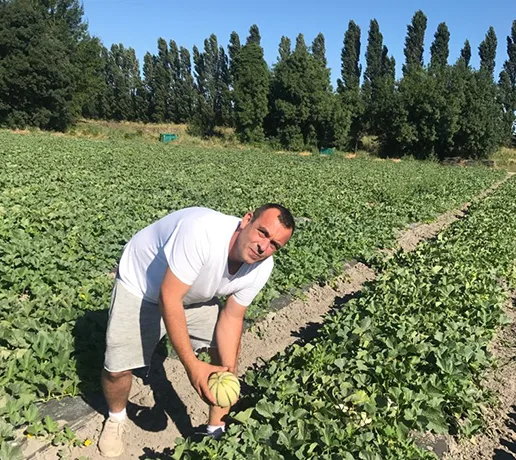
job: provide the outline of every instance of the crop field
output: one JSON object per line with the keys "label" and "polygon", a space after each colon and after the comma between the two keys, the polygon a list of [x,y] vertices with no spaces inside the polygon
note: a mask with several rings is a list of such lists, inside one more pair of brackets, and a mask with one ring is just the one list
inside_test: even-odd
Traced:
{"label": "crop field", "polygon": [[453,224],[434,241],[422,244],[412,253],[399,252],[391,259],[375,266],[382,274],[343,309],[328,317],[320,335],[309,343],[292,346],[259,371],[246,373],[246,381],[253,390],[243,403],[247,409],[233,415],[239,423],[233,424],[228,435],[219,443],[206,439],[200,444],[180,442],[173,459],[224,458],[230,459],[259,458],[276,459],[313,458],[361,460],[434,458],[433,454],[417,448],[409,436],[409,432],[451,433],[470,436],[483,428],[482,404],[490,399],[480,384],[482,373],[492,361],[488,346],[497,327],[508,321],[502,308],[508,299],[508,290],[516,289],[516,202],[516,179],[511,179],[491,196],[471,207],[466,218]]}
{"label": "crop field", "polygon": [[[251,149],[222,149],[152,144],[143,142],[92,140],[28,134],[23,136],[0,131],[0,357],[0,454],[16,428],[27,424],[30,435],[49,433],[51,421],[41,422],[35,403],[97,389],[104,350],[104,336],[114,271],[125,243],[138,230],[169,213],[185,206],[205,206],[238,216],[268,201],[280,202],[292,210],[299,228],[291,242],[279,252],[271,281],[248,311],[248,322],[264,317],[277,297],[297,295],[310,284],[329,281],[349,259],[366,261],[382,275],[345,309],[330,316],[320,336],[312,342],[293,347],[258,372],[245,377],[252,390],[238,419],[246,423],[232,425],[228,439],[221,443],[181,444],[175,454],[179,458],[249,458],[250,451],[267,459],[300,458],[423,458],[407,437],[408,430],[455,431],[468,434],[482,427],[478,404],[485,398],[477,379],[490,360],[485,347],[503,318],[501,307],[507,295],[498,281],[515,284],[516,183],[511,179],[489,197],[474,204],[468,216],[411,255],[397,254],[388,263],[377,257],[379,249],[393,247],[398,232],[410,224],[433,220],[437,215],[467,202],[504,176],[504,172],[479,168],[451,168],[432,163],[379,161],[269,153]],[[334,456],[345,451],[349,457]]]}

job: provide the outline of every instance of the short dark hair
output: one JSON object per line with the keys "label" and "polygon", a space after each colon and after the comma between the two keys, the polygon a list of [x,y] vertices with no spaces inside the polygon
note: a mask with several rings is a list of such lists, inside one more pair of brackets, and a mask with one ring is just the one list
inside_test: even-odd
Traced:
{"label": "short dark hair", "polygon": [[291,229],[293,235],[295,228],[295,221],[293,216],[289,210],[285,207],[280,204],[274,203],[267,203],[255,209],[253,213],[252,221],[254,221],[260,217],[266,210],[271,209],[277,209],[280,213],[278,217],[281,224],[288,229]]}

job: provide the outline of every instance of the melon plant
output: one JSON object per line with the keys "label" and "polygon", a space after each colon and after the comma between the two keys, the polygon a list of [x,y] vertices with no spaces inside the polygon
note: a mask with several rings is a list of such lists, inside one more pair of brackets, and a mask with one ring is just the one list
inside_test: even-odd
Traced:
{"label": "melon plant", "polygon": [[[13,428],[37,423],[40,416],[33,407],[35,403],[97,390],[103,362],[107,313],[115,268],[125,244],[134,233],[168,213],[186,206],[205,206],[238,216],[273,198],[291,208],[297,219],[297,229],[293,239],[275,260],[275,269],[269,283],[247,310],[246,319],[249,323],[267,314],[273,300],[280,295],[291,296],[310,284],[327,281],[340,271],[346,259],[369,260],[378,248],[393,247],[397,231],[414,222],[423,222],[470,199],[503,175],[501,171],[467,168],[444,168],[432,163],[405,161],[399,163],[312,157],[272,154],[254,149],[229,151],[194,147],[62,138],[37,134],[21,136],[0,130],[0,267],[0,419]],[[0,447],[7,438],[0,427]],[[238,182],[239,188],[227,187]]]}
{"label": "melon plant", "polygon": [[176,460],[196,460],[212,458],[245,459],[279,459],[411,460],[436,459],[436,455],[416,446],[417,433],[458,434],[469,438],[486,427],[483,419],[486,405],[494,400],[484,384],[485,372],[493,363],[490,344],[498,328],[508,322],[503,307],[511,308],[510,292],[516,290],[516,178],[511,178],[489,196],[472,204],[465,218],[456,222],[431,241],[421,244],[412,253],[396,252],[388,261],[378,258],[375,262],[379,275],[351,300],[327,316],[316,337],[293,345],[258,369],[249,371],[244,378],[249,390],[239,404],[245,410],[231,414],[233,422],[222,440],[205,439],[200,443],[179,439],[172,457]]}

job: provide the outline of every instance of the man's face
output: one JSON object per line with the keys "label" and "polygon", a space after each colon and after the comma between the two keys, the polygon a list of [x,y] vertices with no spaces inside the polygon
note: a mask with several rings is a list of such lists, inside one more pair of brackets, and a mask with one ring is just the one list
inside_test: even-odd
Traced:
{"label": "man's face", "polygon": [[261,261],[272,255],[289,241],[292,234],[292,230],[287,228],[280,222],[278,218],[280,214],[279,210],[272,208],[263,212],[256,220],[252,221],[252,213],[246,214],[242,220],[240,227],[241,231],[237,238],[236,245],[238,251],[238,255],[241,261],[246,263],[251,264]]}

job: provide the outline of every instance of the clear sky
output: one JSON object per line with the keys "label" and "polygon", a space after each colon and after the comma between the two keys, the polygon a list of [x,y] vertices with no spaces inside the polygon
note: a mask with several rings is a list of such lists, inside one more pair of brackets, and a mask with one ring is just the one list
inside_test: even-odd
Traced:
{"label": "clear sky", "polygon": [[479,68],[478,46],[484,38],[489,26],[494,26],[498,40],[496,63],[496,80],[503,62],[507,58],[506,38],[510,33],[512,23],[516,18],[516,0],[382,0],[309,0],[264,0],[258,1],[234,0],[216,1],[196,0],[192,1],[152,0],[83,0],[85,16],[91,34],[98,36],[108,48],[114,43],[122,43],[127,47],[134,48],[141,65],[146,51],[157,54],[157,38],[162,37],[168,41],[172,39],[179,45],[191,49],[195,45],[202,50],[204,40],[212,33],[216,34],[220,45],[227,49],[230,33],[235,30],[244,44],[251,24],[257,24],[260,30],[266,60],[270,66],[277,61],[279,43],[282,35],[290,37],[294,45],[297,34],[303,33],[308,46],[320,31],[324,34],[326,42],[326,55],[334,83],[340,75],[340,57],[344,34],[351,19],[361,27],[361,61],[365,70],[365,54],[370,19],[377,19],[387,47],[396,60],[397,78],[401,77],[401,67],[404,61],[403,48],[408,25],[417,9],[421,9],[428,19],[425,41],[425,65],[429,60],[430,46],[439,22],[446,22],[450,31],[450,63],[455,62],[466,39],[469,39],[472,49],[472,67]]}

